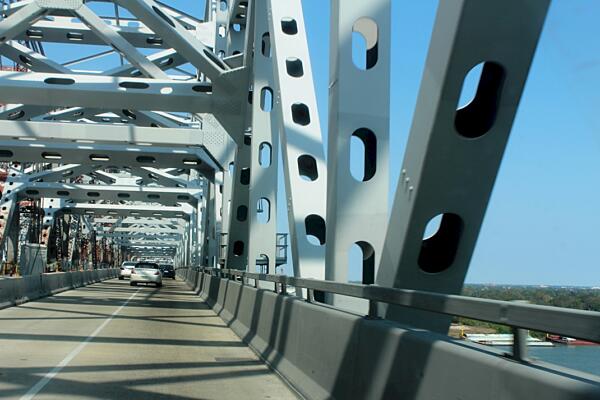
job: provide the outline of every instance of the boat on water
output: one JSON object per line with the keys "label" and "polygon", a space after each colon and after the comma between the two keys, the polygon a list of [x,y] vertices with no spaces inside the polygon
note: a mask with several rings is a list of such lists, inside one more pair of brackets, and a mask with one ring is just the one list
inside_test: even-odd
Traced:
{"label": "boat on water", "polygon": [[556,335],[547,335],[548,340],[554,343],[566,345],[589,346],[599,346],[600,343],[593,342],[564,336]]}
{"label": "boat on water", "polygon": [[[470,334],[466,333],[462,335],[464,339],[480,344],[494,346],[512,346],[514,342],[513,334]],[[527,342],[527,346],[544,347],[553,347],[554,343],[550,341],[545,341],[528,335]]]}

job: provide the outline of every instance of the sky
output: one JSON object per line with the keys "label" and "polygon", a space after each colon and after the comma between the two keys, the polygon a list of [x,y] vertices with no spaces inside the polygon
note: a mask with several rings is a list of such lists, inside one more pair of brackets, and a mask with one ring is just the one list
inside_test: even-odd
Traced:
{"label": "sky", "polygon": [[[553,0],[550,9],[496,182],[467,277],[467,283],[496,283],[600,286],[599,240],[597,232],[600,222],[600,96],[600,26],[597,22],[600,6],[598,0]],[[392,200],[403,158],[437,7],[437,1],[429,0],[412,1],[392,0],[392,36],[390,135],[391,166],[390,195]],[[327,133],[329,38],[329,0],[302,0],[324,143]],[[61,62],[84,56],[80,51],[64,45],[47,45],[48,55]],[[200,17],[204,9],[203,1],[171,0],[166,2]],[[285,201],[279,201],[278,213],[279,231],[285,231],[287,224]],[[350,280],[358,280],[360,276],[359,265],[350,265]],[[111,5],[90,3],[94,9],[111,10]],[[280,180],[280,199],[284,199],[283,184]]]}

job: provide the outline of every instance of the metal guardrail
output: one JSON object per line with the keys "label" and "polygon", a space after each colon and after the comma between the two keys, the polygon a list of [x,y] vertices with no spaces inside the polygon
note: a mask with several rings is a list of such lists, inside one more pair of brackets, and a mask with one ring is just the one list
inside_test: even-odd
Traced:
{"label": "metal guardrail", "polygon": [[369,317],[378,317],[376,303],[387,303],[442,314],[467,318],[510,326],[514,333],[513,358],[524,359],[526,354],[525,341],[520,339],[524,336],[523,329],[541,331],[600,343],[600,312],[596,312],[530,304],[519,302],[502,301],[405,289],[389,288],[372,285],[354,284],[303,278],[297,278],[280,275],[260,274],[228,269],[200,268],[202,272],[230,279],[238,276],[242,284],[248,284],[248,279],[254,280],[254,287],[258,287],[258,281],[274,282],[274,291],[285,295],[287,286],[307,289],[307,301],[314,302],[314,291],[318,291],[365,299],[369,301]]}

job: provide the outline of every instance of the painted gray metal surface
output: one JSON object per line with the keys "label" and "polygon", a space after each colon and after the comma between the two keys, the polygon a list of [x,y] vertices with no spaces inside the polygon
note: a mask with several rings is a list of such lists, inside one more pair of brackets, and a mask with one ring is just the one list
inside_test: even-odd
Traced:
{"label": "painted gray metal surface", "polygon": [[[407,148],[390,217],[388,202],[389,133],[392,25],[390,1],[331,0],[329,102],[327,151],[325,155],[301,0],[206,1],[203,20],[156,0],[115,0],[115,15],[98,15],[92,1],[26,0],[4,5],[0,19],[0,54],[16,67],[0,70],[0,163],[6,173],[0,204],[0,253],[5,266],[15,266],[20,245],[29,240],[47,247],[48,264],[67,270],[94,265],[117,265],[124,260],[143,256],[172,261],[176,266],[225,267],[220,273],[237,274],[244,284],[185,271],[236,330],[303,393],[311,398],[520,398],[533,391],[548,399],[587,398],[598,393],[598,385],[571,372],[557,372],[524,363],[522,352],[515,363],[481,348],[458,345],[439,333],[446,333],[450,316],[455,315],[598,340],[598,315],[458,297],[465,276],[544,21],[550,0],[503,1],[445,0],[440,2]],[[284,189],[294,278],[272,275],[283,258],[277,232],[277,193]],[[367,320],[313,302],[317,299],[335,304],[337,295],[360,297],[371,303]],[[56,62],[43,44],[110,46],[65,62]],[[466,74],[484,62],[480,81],[472,102],[459,109],[458,101]],[[346,285],[351,246],[360,247],[364,285]],[[430,238],[424,237],[426,223],[443,214],[439,228]],[[363,57],[353,61],[357,34],[364,39]],[[109,58],[120,61],[106,69],[84,67]],[[282,295],[292,285],[308,302]],[[353,143],[363,147],[357,163],[352,152]],[[256,287],[274,285],[272,292],[250,287],[250,277]],[[279,187],[279,153],[284,187]],[[267,275],[239,275],[259,270]]]}
{"label": "painted gray metal surface", "polygon": [[[498,3],[465,0],[440,2],[413,121],[399,180],[377,279],[379,285],[448,293],[460,293],[495,179],[546,15],[549,1],[505,1]],[[450,320],[425,313],[383,306],[382,315],[404,323],[442,332],[447,330]],[[484,63],[475,98],[467,105],[459,110],[459,98],[465,77],[470,70],[480,63]],[[439,227],[430,238],[425,237],[426,225],[437,216],[442,216]]]}
{"label": "painted gray metal surface", "polygon": [[[347,282],[349,265],[360,265],[363,283],[373,283],[377,267],[380,263],[388,218],[389,154],[389,131],[391,42],[391,4],[387,0],[371,2],[367,5],[360,1],[339,0],[331,2],[331,48],[338,50],[330,52],[328,165],[327,216],[327,232],[326,279]],[[356,65],[352,54],[357,51],[352,35],[361,34],[366,42],[364,58],[364,65]],[[358,246],[360,250],[355,256],[358,260],[351,260],[351,246]],[[363,170],[351,173],[355,163],[361,165]],[[359,147],[356,155],[351,159],[351,146]]]}

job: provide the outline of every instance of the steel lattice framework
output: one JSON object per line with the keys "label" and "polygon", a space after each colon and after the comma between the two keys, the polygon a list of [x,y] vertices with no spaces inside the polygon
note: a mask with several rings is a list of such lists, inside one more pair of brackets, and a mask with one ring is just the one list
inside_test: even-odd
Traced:
{"label": "steel lattice framework", "polygon": [[[274,273],[276,265],[285,262],[287,238],[277,233],[277,190],[285,190],[291,260],[295,277],[347,281],[349,248],[356,243],[362,251],[363,283],[455,294],[461,289],[549,5],[549,0],[451,0],[440,2],[395,199],[388,205],[390,162],[389,152],[391,0],[332,0],[327,155],[323,145],[301,0],[207,0],[203,20],[156,0],[25,0],[3,1],[0,23],[0,104],[0,159],[5,169],[0,214],[0,234],[5,268],[17,265],[21,241],[48,245],[47,267],[65,270],[116,263],[134,256],[168,257],[179,266],[198,265]],[[448,318],[396,306],[382,307],[379,315],[434,330],[446,330]],[[63,46],[105,46],[103,50],[70,62],[54,61],[44,48],[57,43]],[[463,108],[457,107],[466,74],[478,64],[484,64],[473,100]],[[350,172],[352,140],[362,143],[362,172],[356,177]],[[360,65],[353,62],[356,33],[365,41]],[[441,219],[437,232],[425,239],[425,226],[436,217]],[[278,188],[279,170],[283,175],[284,188]],[[97,67],[116,57],[109,68]]]}

